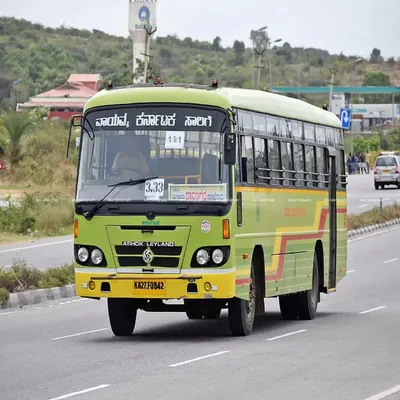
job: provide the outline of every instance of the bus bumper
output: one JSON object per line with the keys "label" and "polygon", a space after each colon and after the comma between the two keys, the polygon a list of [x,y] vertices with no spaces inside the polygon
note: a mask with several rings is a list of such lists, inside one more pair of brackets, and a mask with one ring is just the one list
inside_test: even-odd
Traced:
{"label": "bus bumper", "polygon": [[236,280],[236,275],[234,270],[229,270],[225,273],[218,271],[218,273],[196,273],[192,271],[186,274],[183,270],[181,274],[151,274],[153,275],[133,274],[103,273],[97,273],[83,271],[81,267],[79,271],[75,270],[76,288],[76,292],[77,296],[94,298],[129,298],[152,299],[227,299],[235,296],[236,288],[235,284]]}

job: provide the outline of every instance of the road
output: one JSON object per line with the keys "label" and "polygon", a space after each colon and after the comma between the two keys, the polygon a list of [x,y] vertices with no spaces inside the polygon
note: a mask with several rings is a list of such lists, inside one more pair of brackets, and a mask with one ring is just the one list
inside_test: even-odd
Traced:
{"label": "road", "polygon": [[[72,236],[64,236],[48,239],[40,239],[30,243],[23,243],[12,245],[6,245],[0,246],[0,266],[12,265],[14,258],[22,258],[32,266],[42,270],[66,263],[73,262],[72,245]],[[373,184],[373,176],[371,172],[369,175],[352,175],[348,177],[348,213],[361,213],[379,205],[380,198],[382,198],[384,206],[394,203],[396,198],[400,199],[400,190],[388,188],[383,190],[375,191]]]}
{"label": "road", "polygon": [[43,270],[56,266],[60,266],[64,263],[73,263],[73,242],[72,235],[68,236],[64,236],[34,240],[30,242],[25,242],[0,246],[0,265],[1,267],[12,265],[14,261],[20,260],[24,260],[31,266]]}
{"label": "road", "polygon": [[400,394],[372,397],[387,390],[394,393],[400,382],[400,303],[398,299],[398,284],[400,276],[399,250],[392,244],[397,241],[400,228],[350,240],[348,275],[340,284],[337,294],[323,295],[316,320],[310,321],[281,321],[277,301],[271,298],[266,301],[268,313],[257,321],[257,326],[250,338],[231,338],[225,312],[219,321],[189,321],[184,314],[139,313],[136,332],[131,338],[116,339],[109,328],[105,301],[86,300],[54,302],[0,314],[0,383],[2,400],[60,400],[66,398],[76,400],[127,400],[138,398],[145,400],[198,399],[229,399],[233,400],[273,398],[277,400],[297,399],[318,400],[391,400],[398,399]]}
{"label": "road", "polygon": [[400,189],[394,186],[389,186],[384,189],[375,190],[374,186],[373,171],[368,174],[352,175],[348,176],[347,196],[348,202],[348,213],[361,213],[370,210],[375,207],[379,207],[381,198],[383,206],[387,206],[393,204],[396,200],[400,201]]}

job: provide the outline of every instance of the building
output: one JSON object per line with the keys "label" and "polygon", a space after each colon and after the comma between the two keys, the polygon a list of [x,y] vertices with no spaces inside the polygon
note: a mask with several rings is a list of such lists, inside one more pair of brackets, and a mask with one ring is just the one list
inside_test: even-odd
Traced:
{"label": "building", "polygon": [[65,120],[69,120],[73,114],[82,113],[85,103],[102,88],[103,80],[100,74],[71,74],[66,82],[62,85],[58,87],[30,98],[28,102],[17,104],[16,110],[19,112],[28,111],[37,107],[47,106],[51,108],[48,118],[59,118]]}

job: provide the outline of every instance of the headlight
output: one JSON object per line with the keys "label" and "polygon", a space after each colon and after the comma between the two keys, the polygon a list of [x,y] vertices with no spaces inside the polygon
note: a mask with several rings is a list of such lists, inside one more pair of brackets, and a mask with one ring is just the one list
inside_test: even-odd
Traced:
{"label": "headlight", "polygon": [[93,263],[97,265],[100,264],[103,260],[103,256],[102,252],[98,249],[94,249],[91,253],[91,259]]}
{"label": "headlight", "polygon": [[223,261],[224,255],[221,249],[215,249],[212,254],[212,259],[215,264],[219,264]]}
{"label": "headlight", "polygon": [[207,251],[203,249],[202,249],[198,251],[196,255],[196,259],[199,265],[204,265],[208,262],[209,258],[209,255]]}
{"label": "headlight", "polygon": [[88,250],[84,247],[82,247],[78,250],[77,254],[79,261],[84,262],[86,262],[88,260],[89,254]]}

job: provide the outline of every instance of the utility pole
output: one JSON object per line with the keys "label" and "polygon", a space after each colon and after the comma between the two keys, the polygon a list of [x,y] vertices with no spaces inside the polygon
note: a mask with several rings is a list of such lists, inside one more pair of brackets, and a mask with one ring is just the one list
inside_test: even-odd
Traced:
{"label": "utility pole", "polygon": [[339,71],[339,69],[329,68],[329,69],[331,73],[330,91],[329,98],[329,111],[332,112],[332,102],[333,92],[334,78],[335,74]]}
{"label": "utility pole", "polygon": [[[264,54],[265,48],[265,43],[264,43],[265,34],[261,33],[269,27],[264,26],[254,31],[252,30],[250,34],[250,38],[252,41],[253,46],[252,59],[252,89],[256,88],[255,87],[255,68],[258,68],[258,89],[260,84],[260,78],[261,60],[261,56],[263,52]],[[259,59],[258,66],[255,65],[255,53],[259,54]]]}
{"label": "utility pole", "polygon": [[147,26],[145,26],[146,35],[145,46],[145,53],[140,53],[145,56],[144,75],[144,83],[147,83],[147,76],[148,66],[149,62],[152,57],[150,54],[151,36],[157,31],[157,27],[153,30]]}
{"label": "utility pole", "polygon": [[255,51],[258,55],[259,56],[258,60],[258,64],[256,68],[258,68],[257,74],[258,72],[257,81],[257,90],[259,90],[260,86],[260,77],[261,69],[265,67],[263,66],[262,65],[262,55],[266,50],[265,48],[260,51],[259,51],[255,49]]}
{"label": "utility pole", "polygon": [[269,81],[270,89],[272,89],[272,53],[271,44],[280,42],[283,40],[281,39],[276,39],[278,40],[270,41],[270,40],[268,41],[269,65]]}

